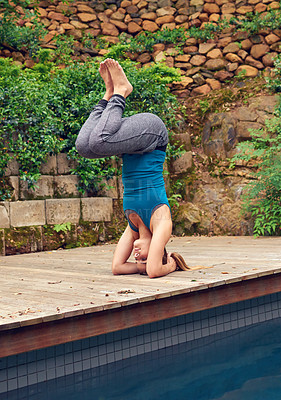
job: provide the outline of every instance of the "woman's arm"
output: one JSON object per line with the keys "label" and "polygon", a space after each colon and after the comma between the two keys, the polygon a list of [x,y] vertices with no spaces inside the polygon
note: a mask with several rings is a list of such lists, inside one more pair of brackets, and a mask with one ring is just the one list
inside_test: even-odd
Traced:
{"label": "woman's arm", "polygon": [[132,231],[128,225],[120,239],[118,243],[113,257],[112,266],[112,271],[114,275],[125,274],[133,274],[142,272],[144,271],[140,271],[138,264],[131,262],[127,262],[127,261],[131,254],[133,248],[133,244],[137,237],[135,237]]}
{"label": "woman's arm", "polygon": [[154,229],[148,255],[147,261],[146,272],[150,278],[154,278],[164,276],[176,270],[176,263],[174,259],[169,256],[168,255],[167,264],[163,264],[162,261],[165,246],[170,238],[172,229],[172,222],[168,220],[163,220],[158,222],[156,229]]}

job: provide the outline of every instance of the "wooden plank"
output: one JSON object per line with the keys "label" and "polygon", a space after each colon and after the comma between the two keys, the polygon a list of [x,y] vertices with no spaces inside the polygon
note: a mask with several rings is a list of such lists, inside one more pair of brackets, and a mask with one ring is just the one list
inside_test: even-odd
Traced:
{"label": "wooden plank", "polygon": [[126,307],[121,307],[113,309],[75,317],[66,318],[53,322],[37,324],[26,327],[16,328],[10,331],[0,331],[0,338],[1,344],[0,353],[0,357],[16,354],[81,339],[136,326],[143,324],[207,309],[235,302],[249,299],[281,291],[281,274],[258,278],[248,281],[196,292],[163,299],[155,300]]}
{"label": "wooden plank", "polygon": [[[45,321],[59,319],[78,314],[98,312],[107,308],[120,307],[175,297],[190,292],[227,285],[242,281],[249,281],[260,276],[272,274],[279,275],[281,268],[281,238],[225,237],[184,237],[171,239],[168,249],[180,252],[194,270],[183,272],[177,272],[158,279],[150,279],[146,276],[135,275],[125,276],[112,276],[111,271],[111,260],[115,245],[108,245],[85,248],[28,254],[5,257],[0,257],[0,329],[8,329],[10,320],[11,328],[18,322],[30,324],[41,318]],[[29,309],[29,313],[18,315],[23,311]],[[126,294],[126,290],[132,292]]]}

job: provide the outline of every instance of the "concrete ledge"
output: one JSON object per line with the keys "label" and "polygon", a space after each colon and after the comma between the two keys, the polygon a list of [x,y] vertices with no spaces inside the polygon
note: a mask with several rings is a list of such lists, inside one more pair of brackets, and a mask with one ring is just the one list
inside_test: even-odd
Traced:
{"label": "concrete ledge", "polygon": [[68,222],[73,223],[78,223],[80,219],[80,199],[75,198],[73,199],[50,199],[46,200],[46,220],[47,224],[60,224]]}
{"label": "concrete ledge", "polygon": [[34,201],[30,201],[19,201],[10,203],[10,223],[12,227],[17,227],[43,225],[46,223],[45,210],[45,200],[38,200]]}
{"label": "concrete ledge", "polygon": [[61,175],[59,176],[55,176],[54,178],[55,194],[59,197],[63,197],[65,198],[71,196],[79,196],[78,186],[79,180],[78,176],[74,175]]}
{"label": "concrete ledge", "polygon": [[9,228],[10,226],[10,206],[9,202],[2,202],[4,203],[0,203],[0,228]]}
{"label": "concrete ledge", "polygon": [[[76,247],[88,245],[93,245],[100,241],[109,240],[120,236],[122,230],[126,224],[126,220],[117,222],[113,217],[114,213],[113,208],[118,210],[117,215],[121,211],[122,205],[113,202],[113,198],[102,197],[98,198],[73,198],[19,201],[13,202],[0,202],[0,255],[6,255],[27,253],[36,251],[49,250],[68,247]],[[72,227],[66,230],[56,231],[52,225],[70,223]]]}
{"label": "concrete ledge", "polygon": [[25,199],[29,199],[44,198],[44,199],[48,197],[51,198],[54,196],[54,177],[50,175],[41,175],[34,189],[32,189],[28,188],[28,186],[27,182],[20,182],[20,198],[24,200]]}
{"label": "concrete ledge", "polygon": [[85,221],[110,221],[112,216],[113,210],[112,199],[103,197],[101,198],[87,198],[81,199],[81,205],[82,219]]}
{"label": "concrete ledge", "polygon": [[30,200],[10,202],[0,202],[0,229],[34,226],[61,224],[68,222],[74,224],[78,224],[80,220],[87,222],[110,222],[113,214],[113,199],[108,197],[94,197],[92,198],[69,198],[57,199],[35,200]]}

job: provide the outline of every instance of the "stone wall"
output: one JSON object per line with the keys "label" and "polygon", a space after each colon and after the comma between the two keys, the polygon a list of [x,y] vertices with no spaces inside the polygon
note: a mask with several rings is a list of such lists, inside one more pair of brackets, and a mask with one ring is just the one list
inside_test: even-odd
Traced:
{"label": "stone wall", "polygon": [[[17,161],[13,159],[9,161],[5,174],[10,179],[10,184],[13,188],[13,200],[17,201],[53,198],[66,198],[81,197],[77,187],[79,178],[75,175],[71,175],[71,169],[75,167],[75,161],[67,159],[67,154],[59,153],[61,154],[49,156],[40,169],[41,175],[34,189],[29,189],[27,183],[19,178],[19,169]],[[116,199],[123,196],[119,189],[121,187],[117,177],[105,182],[106,184],[105,188],[100,191],[99,195],[109,197]]]}
{"label": "stone wall", "polygon": [[[81,245],[91,245],[108,240],[115,239],[121,234],[121,230],[116,225],[114,221],[114,214],[119,213],[118,197],[122,197],[122,190],[118,191],[118,182],[117,177],[107,182],[107,188],[101,190],[98,197],[82,197],[77,188],[78,177],[69,173],[74,166],[73,161],[69,160],[66,154],[50,155],[46,163],[42,165],[41,172],[42,174],[38,181],[35,189],[28,189],[27,183],[20,179],[18,173],[18,165],[15,159],[10,161],[6,173],[14,190],[13,201],[0,202],[0,254],[14,254],[24,252],[55,249],[63,247],[75,247]],[[123,221],[120,213],[119,225],[123,228]],[[55,225],[61,225],[61,231],[56,232]],[[113,203],[115,209],[113,213]],[[67,226],[63,224],[71,224]]]}
{"label": "stone wall", "polygon": [[[274,111],[278,101],[278,95],[262,95],[257,97],[249,98],[247,106],[243,105],[237,106],[231,111],[209,114],[203,123],[202,138],[202,151],[192,152],[193,166],[193,181],[187,185],[186,201],[180,205],[176,211],[174,219],[174,231],[175,235],[192,234],[217,235],[253,235],[253,220],[248,215],[242,215],[242,197],[245,187],[253,178],[253,163],[240,160],[236,161],[235,169],[229,167],[229,162],[226,158],[231,158],[237,151],[237,144],[251,138],[251,130],[265,129],[265,121],[274,117]],[[190,168],[182,175],[189,177]],[[186,157],[187,152],[181,157]],[[180,169],[176,172],[180,175]]]}
{"label": "stone wall", "polygon": [[[96,0],[82,2],[78,1],[67,4],[57,1],[50,3],[46,0],[41,0],[39,7],[40,18],[48,33],[44,39],[43,47],[54,48],[54,37],[65,34],[74,36],[76,40],[74,58],[85,60],[89,57],[104,56],[108,51],[104,49],[97,50],[93,39],[94,48],[90,50],[84,47],[82,39],[84,34],[90,34],[94,37],[101,36],[105,37],[107,41],[117,43],[119,34],[124,32],[129,37],[133,37],[143,31],[155,32],[166,28],[173,29],[181,27],[185,29],[192,27],[203,27],[207,22],[217,23],[220,18],[242,17],[249,12],[261,12],[261,16],[270,9],[276,9],[280,6],[279,2],[270,0],[237,0],[233,1],[221,0],[120,0],[114,1],[110,0],[103,2]],[[143,66],[155,61],[161,61],[170,66],[180,68],[183,76],[182,82],[174,86],[173,90],[180,96],[185,96],[190,94],[194,96],[205,94],[212,90],[220,88],[222,83],[243,72],[250,77],[255,77],[265,69],[273,67],[273,59],[281,50],[281,30],[271,31],[265,28],[257,34],[251,36],[246,32],[236,32],[232,29],[227,29],[205,44],[200,40],[192,38],[187,39],[181,55],[174,45],[155,44],[153,52],[146,52],[138,54],[129,54],[130,58],[137,61]],[[19,63],[29,67],[34,65],[27,52],[14,51],[10,48],[0,49],[0,57],[11,57]],[[29,26],[32,22],[21,20],[20,24]]]}
{"label": "stone wall", "polygon": [[92,245],[105,240],[110,240],[115,238],[114,230],[113,211],[113,198],[98,197],[100,198],[74,198],[18,201],[10,202],[0,202],[0,255],[21,253],[25,252],[56,249],[62,247],[75,247],[81,245]]}

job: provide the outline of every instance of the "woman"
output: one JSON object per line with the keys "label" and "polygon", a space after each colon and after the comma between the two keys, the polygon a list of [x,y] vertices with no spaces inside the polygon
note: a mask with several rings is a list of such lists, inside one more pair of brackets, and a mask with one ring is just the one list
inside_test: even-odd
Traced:
{"label": "woman", "polygon": [[[123,167],[122,176],[124,188],[123,207],[128,222],[128,226],[119,241],[113,258],[112,267],[113,274],[122,274],[145,273],[151,278],[163,276],[178,269],[188,269],[182,257],[176,254],[166,254],[165,246],[170,238],[172,230],[171,212],[166,194],[163,176],[163,165],[165,158],[165,152],[168,141],[168,133],[162,120],[154,114],[148,113],[140,113],[126,118],[122,117],[125,106],[125,100],[133,89],[122,68],[116,60],[108,59],[100,64],[99,72],[105,83],[106,89],[104,97],[95,107],[79,133],[76,143],[76,148],[80,155],[89,158],[99,158],[115,155],[122,155],[123,161]],[[135,262],[127,262],[133,250]]]}

